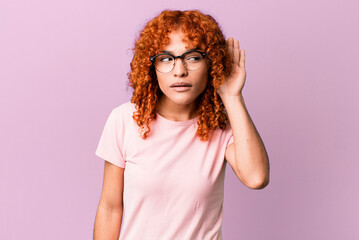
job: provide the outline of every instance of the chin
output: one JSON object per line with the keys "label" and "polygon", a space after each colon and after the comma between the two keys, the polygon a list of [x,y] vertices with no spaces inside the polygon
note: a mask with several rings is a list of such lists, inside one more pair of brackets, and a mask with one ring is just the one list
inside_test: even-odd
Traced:
{"label": "chin", "polygon": [[198,96],[194,97],[182,96],[174,96],[170,97],[166,96],[166,101],[169,101],[174,103],[178,105],[188,105],[192,103],[196,100]]}

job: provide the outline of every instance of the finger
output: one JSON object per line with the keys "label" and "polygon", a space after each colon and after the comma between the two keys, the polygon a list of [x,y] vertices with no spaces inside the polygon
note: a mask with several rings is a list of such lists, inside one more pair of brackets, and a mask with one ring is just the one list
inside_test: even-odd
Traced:
{"label": "finger", "polygon": [[236,40],[234,42],[234,58],[233,63],[237,65],[239,65],[240,57],[239,45],[239,41],[237,40]]}
{"label": "finger", "polygon": [[230,59],[231,62],[233,62],[233,40],[230,36],[230,38],[228,38],[227,43],[228,41],[228,45],[227,49]]}
{"label": "finger", "polygon": [[228,44],[227,51],[230,57],[230,61],[233,62],[233,38],[230,37],[227,42],[228,42]]}
{"label": "finger", "polygon": [[240,67],[246,68],[245,67],[245,53],[244,49],[241,49],[240,58]]}

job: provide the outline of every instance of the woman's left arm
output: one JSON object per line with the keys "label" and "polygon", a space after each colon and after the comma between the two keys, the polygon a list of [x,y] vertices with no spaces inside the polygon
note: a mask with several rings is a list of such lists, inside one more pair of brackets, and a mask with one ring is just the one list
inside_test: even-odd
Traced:
{"label": "woman's left arm", "polygon": [[242,90],[246,79],[244,50],[239,50],[239,41],[232,38],[228,38],[228,52],[232,60],[231,74],[224,82],[217,91],[221,98],[227,112],[230,123],[232,128],[234,143],[228,146],[225,153],[226,159],[230,164],[239,179],[248,187],[254,189],[261,189],[268,185],[269,181],[269,162],[267,152],[259,134],[246,108],[243,96],[242,95]]}

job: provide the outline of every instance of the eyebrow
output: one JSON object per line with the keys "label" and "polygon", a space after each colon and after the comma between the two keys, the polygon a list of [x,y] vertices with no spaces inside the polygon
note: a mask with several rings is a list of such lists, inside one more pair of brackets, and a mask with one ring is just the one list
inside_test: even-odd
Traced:
{"label": "eyebrow", "polygon": [[[166,54],[170,54],[174,55],[175,54],[171,51],[164,50],[160,52]],[[190,48],[192,49],[188,49],[186,52],[194,50],[201,50],[198,48]]]}

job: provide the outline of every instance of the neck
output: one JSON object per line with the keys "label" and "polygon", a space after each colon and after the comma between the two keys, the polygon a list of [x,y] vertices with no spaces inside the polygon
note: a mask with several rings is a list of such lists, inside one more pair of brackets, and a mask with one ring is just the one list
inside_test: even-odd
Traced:
{"label": "neck", "polygon": [[157,113],[169,120],[176,121],[187,121],[195,118],[197,115],[198,100],[195,101],[189,104],[184,105],[180,105],[173,102],[162,97],[161,96],[157,109]]}

